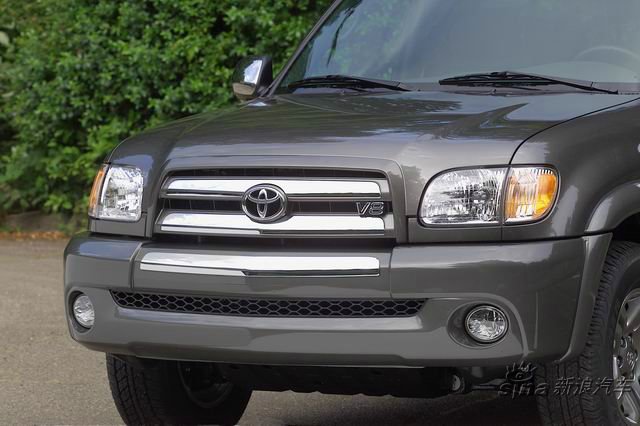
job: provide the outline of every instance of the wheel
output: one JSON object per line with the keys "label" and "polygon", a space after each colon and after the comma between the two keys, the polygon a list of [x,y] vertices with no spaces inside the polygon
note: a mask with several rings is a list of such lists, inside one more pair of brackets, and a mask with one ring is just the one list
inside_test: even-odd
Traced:
{"label": "wheel", "polygon": [[543,385],[546,389],[538,399],[538,405],[542,422],[548,425],[627,425],[640,424],[640,364],[637,359],[640,349],[640,244],[614,241],[607,255],[585,349],[581,355],[575,359],[561,364],[551,364],[537,369],[537,386]]}
{"label": "wheel", "polygon": [[116,356],[107,354],[107,370],[111,392],[117,408],[124,422],[128,425],[236,425],[244,413],[252,391],[238,388],[222,379],[215,364],[205,363],[152,360],[133,363],[126,362]]}

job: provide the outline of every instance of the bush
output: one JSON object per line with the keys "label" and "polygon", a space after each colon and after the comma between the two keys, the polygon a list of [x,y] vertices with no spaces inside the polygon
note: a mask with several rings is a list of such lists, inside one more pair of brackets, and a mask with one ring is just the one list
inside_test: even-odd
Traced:
{"label": "bush", "polygon": [[10,87],[9,72],[15,49],[14,39],[19,35],[19,30],[25,27],[38,28],[38,21],[41,4],[39,0],[18,2],[7,0],[0,0],[0,219],[6,212],[3,200],[19,199],[18,190],[5,184],[1,171],[2,158],[9,150],[14,141],[15,131],[10,123],[11,117],[9,110],[10,100],[14,94]]}
{"label": "bush", "polygon": [[7,57],[11,42],[7,28],[0,24],[0,155],[4,150],[8,140],[12,139],[13,133],[8,121],[8,117],[6,112],[7,108],[5,106],[6,100],[10,95],[8,87],[7,71],[8,66]]}
{"label": "bush", "polygon": [[330,2],[324,0],[40,0],[40,26],[23,29],[15,41],[15,51],[8,70],[10,90],[15,94],[6,101],[17,140],[0,161],[0,210],[43,208],[50,211],[82,210],[86,201],[86,193],[98,164],[117,143],[129,135],[161,122],[221,107],[233,101],[229,80],[236,62],[249,54],[273,54],[276,66],[281,65]]}

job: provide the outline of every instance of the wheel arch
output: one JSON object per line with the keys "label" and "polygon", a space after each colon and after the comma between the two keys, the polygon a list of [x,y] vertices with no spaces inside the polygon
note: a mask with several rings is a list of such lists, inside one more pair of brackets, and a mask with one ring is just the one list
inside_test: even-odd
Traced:
{"label": "wheel arch", "polygon": [[[627,241],[640,243],[640,208],[634,208],[629,204],[625,204],[631,208],[626,210],[626,214],[622,214],[622,207],[627,200],[619,200],[622,202],[614,207],[613,203],[609,204],[612,214],[608,214],[607,218],[610,219],[610,223],[615,224],[608,232],[595,236],[585,237],[585,263],[583,269],[583,276],[571,341],[567,353],[557,362],[564,362],[580,354],[584,348],[587,338],[589,327],[592,320],[596,299],[604,266],[604,262],[613,241]],[[640,200],[636,200],[636,205],[640,207]],[[638,194],[640,194],[640,187],[637,187]],[[604,199],[614,200],[608,197]]]}
{"label": "wheel arch", "polygon": [[635,226],[640,227],[640,220],[637,219],[640,215],[640,180],[625,183],[615,188],[600,200],[590,217],[586,227],[586,233],[591,234],[596,234],[610,231],[614,231],[614,235],[627,235],[627,231],[633,231]]}

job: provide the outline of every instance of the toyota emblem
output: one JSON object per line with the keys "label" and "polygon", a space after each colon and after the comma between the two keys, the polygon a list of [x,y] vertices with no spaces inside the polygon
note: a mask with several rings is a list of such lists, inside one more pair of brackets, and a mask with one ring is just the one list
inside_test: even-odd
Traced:
{"label": "toyota emblem", "polygon": [[252,187],[246,191],[242,199],[242,208],[244,212],[251,220],[261,223],[270,223],[275,222],[281,219],[286,215],[288,202],[287,197],[284,191],[275,185],[263,184]]}

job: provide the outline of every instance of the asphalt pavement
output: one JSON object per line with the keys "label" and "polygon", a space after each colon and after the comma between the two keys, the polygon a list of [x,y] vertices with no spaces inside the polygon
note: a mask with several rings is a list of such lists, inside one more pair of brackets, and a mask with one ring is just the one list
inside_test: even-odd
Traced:
{"label": "asphalt pavement", "polygon": [[[106,378],[103,354],[86,350],[68,337],[64,316],[62,289],[62,254],[65,242],[30,241],[18,242],[0,240],[0,425],[114,425],[122,423],[112,402]],[[241,425],[294,425],[298,426],[333,425],[520,425],[538,425],[535,401],[525,398],[513,400],[485,392],[429,400],[367,397],[361,396],[332,396],[316,394],[272,393],[254,393]]]}

